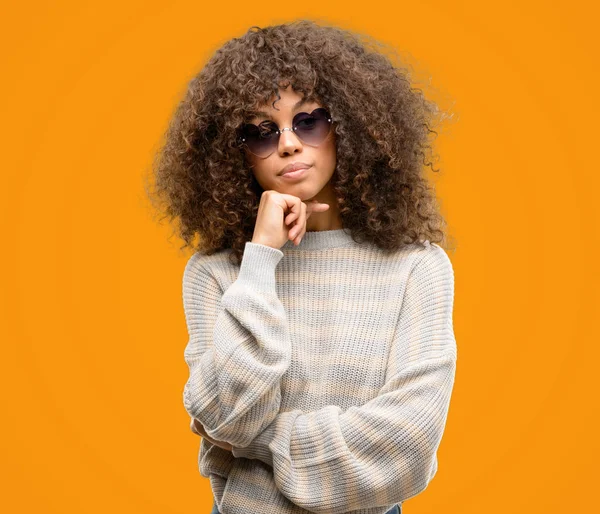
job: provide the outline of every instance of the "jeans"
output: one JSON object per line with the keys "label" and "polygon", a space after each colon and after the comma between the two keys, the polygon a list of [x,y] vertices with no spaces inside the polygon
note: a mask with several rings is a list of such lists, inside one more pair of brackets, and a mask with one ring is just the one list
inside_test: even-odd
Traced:
{"label": "jeans", "polygon": [[[402,514],[402,511],[401,504],[396,504],[393,508],[389,510],[386,514]],[[216,503],[213,503],[213,507],[211,513],[209,514],[220,514],[217,507]]]}

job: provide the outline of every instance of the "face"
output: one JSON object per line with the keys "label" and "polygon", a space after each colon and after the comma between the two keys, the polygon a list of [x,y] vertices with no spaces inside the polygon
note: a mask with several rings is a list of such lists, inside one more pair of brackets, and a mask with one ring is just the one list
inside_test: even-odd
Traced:
{"label": "face", "polygon": [[[335,132],[332,127],[326,139],[315,146],[310,146],[291,130],[284,130],[279,137],[278,145],[269,156],[261,158],[246,150],[246,158],[252,168],[255,178],[264,190],[274,190],[299,197],[303,201],[315,198],[320,201],[330,197],[330,180],[335,170],[336,162]],[[278,90],[281,98],[276,101],[274,109],[272,103],[276,98],[274,97],[267,105],[260,108],[265,114],[247,121],[257,126],[266,121],[274,122],[280,130],[285,127],[292,128],[294,116],[299,113],[309,114],[319,107],[326,107],[314,101],[298,104],[303,100],[303,96],[296,92],[289,86],[285,89]],[[305,163],[310,166],[298,177],[281,175],[284,166],[297,162]]]}

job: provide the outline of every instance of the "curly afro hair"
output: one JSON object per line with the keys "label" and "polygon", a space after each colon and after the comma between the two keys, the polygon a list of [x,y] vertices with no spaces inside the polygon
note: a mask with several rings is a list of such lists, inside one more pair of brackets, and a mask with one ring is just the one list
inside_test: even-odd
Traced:
{"label": "curly afro hair", "polygon": [[368,241],[387,251],[393,251],[412,243],[446,243],[445,221],[440,214],[433,188],[424,177],[424,166],[432,166],[430,136],[437,133],[431,127],[445,115],[434,102],[425,98],[420,89],[412,88],[410,72],[403,66],[395,66],[387,56],[376,50],[382,43],[336,27],[324,26],[306,19],[262,28],[253,25],[242,37],[231,39],[218,49],[203,68],[189,83],[186,94],[177,107],[165,135],[165,140],[152,165],[155,190],[146,185],[146,191],[154,205],[171,220],[179,218],[178,234],[185,242],[181,249],[188,247],[208,255],[230,248],[230,261],[240,265],[246,241],[251,241],[262,191],[236,138],[240,126],[254,116],[274,95],[279,98],[278,88],[289,84],[296,91],[330,109],[335,119],[337,165],[331,180],[337,198],[342,224],[357,242]]}

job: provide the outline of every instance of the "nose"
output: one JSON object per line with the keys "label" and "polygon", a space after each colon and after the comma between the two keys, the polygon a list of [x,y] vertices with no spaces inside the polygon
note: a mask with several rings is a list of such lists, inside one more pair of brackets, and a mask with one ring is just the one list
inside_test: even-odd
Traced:
{"label": "nose", "polygon": [[285,128],[281,129],[278,147],[279,153],[283,155],[293,153],[298,149],[302,149],[302,143],[298,137],[291,128]]}

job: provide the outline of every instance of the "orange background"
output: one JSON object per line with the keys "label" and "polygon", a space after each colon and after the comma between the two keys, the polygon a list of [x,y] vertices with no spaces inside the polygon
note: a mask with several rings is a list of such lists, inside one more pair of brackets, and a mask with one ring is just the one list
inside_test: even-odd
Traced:
{"label": "orange background", "polygon": [[597,92],[596,16],[583,2],[376,2],[312,4],[309,10],[281,3],[239,2],[162,2],[33,2],[3,7],[0,36],[3,50],[1,231],[3,235],[1,305],[3,421],[0,441],[3,460],[3,509],[7,512],[82,513],[209,513],[212,503],[209,481],[198,474],[197,457],[200,439],[191,432],[181,396],[188,372],[182,356],[187,339],[181,296],[182,271],[188,257],[167,225],[152,220],[142,183],[175,105],[191,79],[217,47],[256,24],[262,26],[307,17],[372,35],[411,57],[430,96],[457,114],[437,138],[441,172],[432,177],[458,250],[450,254],[456,276],[455,327],[459,356],[453,399],[440,451],[438,473],[425,492],[405,502],[405,513],[530,513],[591,511],[596,504],[599,448],[598,355],[599,282],[593,264],[599,257]]}

